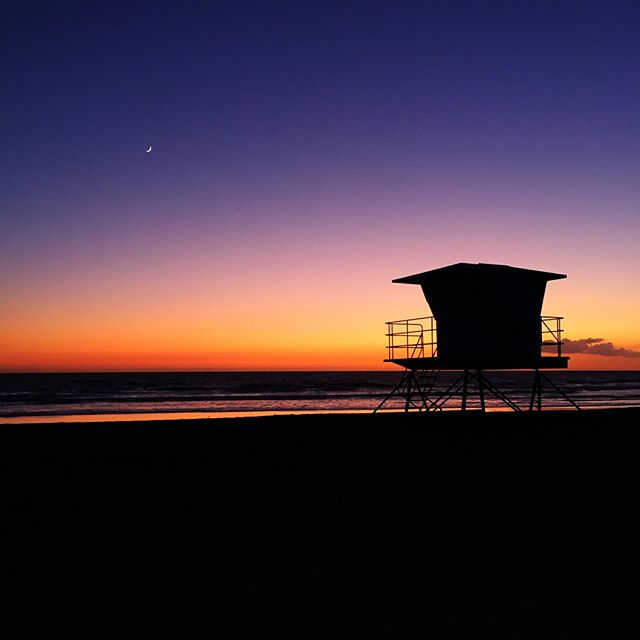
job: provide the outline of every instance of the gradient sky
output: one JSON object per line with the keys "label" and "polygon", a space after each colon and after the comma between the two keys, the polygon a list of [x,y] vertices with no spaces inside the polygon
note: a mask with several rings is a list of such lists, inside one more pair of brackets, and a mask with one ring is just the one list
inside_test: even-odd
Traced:
{"label": "gradient sky", "polygon": [[[0,370],[249,369],[371,369],[384,367],[384,320],[428,314],[419,288],[392,284],[390,279],[456,262],[493,262],[566,273],[569,279],[549,284],[544,312],[564,316],[569,339],[601,338],[627,350],[640,350],[640,5],[636,2],[366,2],[9,3],[2,11],[0,198]],[[640,357],[575,354],[573,368],[640,368]]]}

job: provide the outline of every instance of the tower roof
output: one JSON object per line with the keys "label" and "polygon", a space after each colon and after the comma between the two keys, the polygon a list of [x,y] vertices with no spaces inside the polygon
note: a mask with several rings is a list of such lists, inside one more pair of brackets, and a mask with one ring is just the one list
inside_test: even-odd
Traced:
{"label": "tower roof", "polygon": [[511,279],[516,278],[535,279],[543,282],[566,278],[565,274],[555,273],[496,264],[478,263],[457,263],[451,265],[400,278],[394,279],[392,283],[399,283],[423,285],[436,280],[442,281],[448,279],[455,280],[469,276],[473,277],[484,276],[493,277],[498,276]]}

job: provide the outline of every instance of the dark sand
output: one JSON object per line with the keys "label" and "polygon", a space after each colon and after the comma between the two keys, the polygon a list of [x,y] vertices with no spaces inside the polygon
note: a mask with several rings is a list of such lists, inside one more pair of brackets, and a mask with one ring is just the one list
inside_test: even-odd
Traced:
{"label": "dark sand", "polygon": [[61,630],[66,637],[240,637],[322,636],[452,637],[462,628],[473,638],[488,630],[492,637],[609,637],[625,613],[637,609],[639,520],[638,409],[533,415],[489,414],[303,416],[228,420],[26,426],[0,427],[2,470],[2,629],[4,637]]}

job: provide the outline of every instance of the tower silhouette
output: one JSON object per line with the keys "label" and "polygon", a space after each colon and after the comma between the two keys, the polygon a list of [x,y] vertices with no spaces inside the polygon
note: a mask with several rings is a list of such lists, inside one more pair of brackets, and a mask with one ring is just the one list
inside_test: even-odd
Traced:
{"label": "tower silhouette", "polygon": [[[542,386],[543,380],[573,406],[579,408],[573,400],[543,373],[542,369],[567,369],[569,358],[562,355],[562,316],[541,316],[547,282],[565,278],[567,275],[502,265],[460,263],[396,279],[394,283],[420,285],[433,316],[387,322],[387,361],[405,368],[400,382],[375,410],[379,410],[394,396],[403,398],[405,411],[414,410],[425,411],[440,410],[455,399],[460,398],[460,409],[467,410],[472,386],[476,386],[481,410],[486,408],[485,397],[488,392],[514,410],[520,411],[521,407],[486,377],[485,371],[527,369],[534,371],[529,410],[542,409]],[[444,389],[438,386],[440,371],[461,371],[460,376]]]}

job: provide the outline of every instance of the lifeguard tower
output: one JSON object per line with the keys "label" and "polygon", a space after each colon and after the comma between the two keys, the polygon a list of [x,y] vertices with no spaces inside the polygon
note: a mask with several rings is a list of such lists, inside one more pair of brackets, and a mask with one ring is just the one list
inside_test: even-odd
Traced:
{"label": "lifeguard tower", "polygon": [[[542,386],[543,380],[574,407],[579,406],[543,373],[542,369],[567,369],[569,358],[562,355],[562,316],[540,316],[547,282],[565,278],[566,275],[502,265],[460,263],[396,279],[394,283],[420,285],[433,316],[387,322],[387,361],[405,368],[400,382],[375,410],[380,410],[391,398],[400,396],[404,402],[404,410],[435,411],[460,398],[460,410],[467,410],[472,386],[476,387],[481,411],[485,410],[485,394],[490,393],[513,410],[519,411],[523,408],[494,385],[483,373],[489,370],[532,370],[534,374],[528,410],[542,409]],[[441,371],[459,371],[460,375],[451,383],[443,387],[437,385]]]}

